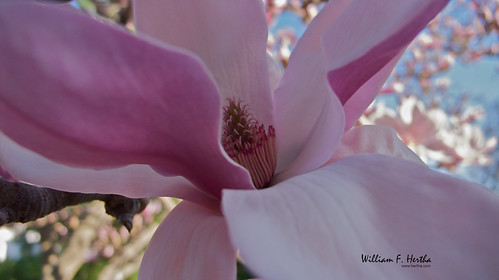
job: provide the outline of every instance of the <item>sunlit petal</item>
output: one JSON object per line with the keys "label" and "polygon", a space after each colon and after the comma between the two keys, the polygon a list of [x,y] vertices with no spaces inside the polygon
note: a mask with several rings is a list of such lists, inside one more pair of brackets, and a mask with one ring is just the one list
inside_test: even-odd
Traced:
{"label": "sunlit petal", "polygon": [[253,188],[248,174],[245,170],[231,162],[223,151],[220,144],[220,125],[221,107],[219,93],[210,75],[199,60],[186,53],[142,40],[120,29],[104,24],[72,10],[52,5],[42,5],[31,2],[4,2],[0,9],[0,32],[5,39],[0,40],[0,65],[6,66],[0,68],[0,127],[4,133],[22,145],[58,162],[83,167],[105,167],[138,163],[154,165],[155,170],[167,175],[182,175],[207,192],[219,197],[221,188]]}
{"label": "sunlit petal", "polygon": [[[225,190],[223,196],[223,212],[227,218],[230,235],[235,246],[239,248],[242,257],[255,274],[266,279],[494,279],[498,274],[499,243],[493,242],[499,234],[499,197],[483,187],[445,175],[418,164],[385,156],[364,154],[351,156],[313,172],[289,179],[274,187],[260,191]],[[418,258],[426,255],[431,261],[431,267],[405,268],[395,262],[398,253],[406,264],[408,254]],[[361,258],[364,253],[393,259],[393,263],[364,263]]]}
{"label": "sunlit petal", "polygon": [[240,99],[250,106],[253,113],[260,122],[269,125],[273,123],[269,78],[266,57],[267,25],[262,1],[256,0],[244,0],[232,1],[218,0],[206,1],[184,0],[141,0],[135,2],[135,13],[137,30],[139,34],[147,34],[173,45],[189,50],[199,56],[214,76],[223,99],[232,98]]}
{"label": "sunlit petal", "polygon": [[179,204],[165,219],[155,233],[145,253],[139,272],[139,279],[147,280],[152,279],[235,279],[236,273],[236,252],[229,240],[225,219],[218,213],[185,201]]}

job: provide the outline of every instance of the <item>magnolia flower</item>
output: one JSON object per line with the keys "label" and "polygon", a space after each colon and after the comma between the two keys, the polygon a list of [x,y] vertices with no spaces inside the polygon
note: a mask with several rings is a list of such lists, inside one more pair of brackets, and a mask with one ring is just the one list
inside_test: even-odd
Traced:
{"label": "magnolia flower", "polygon": [[448,116],[441,108],[426,108],[423,102],[414,96],[402,97],[397,111],[387,108],[381,103],[371,106],[359,120],[360,124],[367,124],[384,125],[393,128],[404,143],[426,162],[430,161],[435,162],[450,169],[455,169],[458,164],[469,165],[490,165],[493,161],[489,153],[494,150],[497,144],[497,137],[492,137],[486,140],[480,128],[469,123],[484,115],[483,109],[472,107],[459,116]]}
{"label": "magnolia flower", "polygon": [[[266,53],[267,26],[261,0],[170,1],[166,0],[144,0],[135,2],[137,36],[63,8],[29,3],[2,2],[0,9],[0,112],[0,162],[16,179],[68,191],[116,193],[132,197],[157,196],[175,196],[184,199],[160,225],[145,254],[139,274],[140,279],[235,279],[237,251],[254,274],[267,279],[422,279],[491,279],[498,275],[499,198],[480,186],[432,171],[401,143],[391,129],[373,126],[351,128],[379,90],[406,46],[447,2],[430,0],[329,1],[315,18],[291,55],[288,66],[276,89],[271,92]],[[395,261],[399,253],[404,263],[409,258],[425,259],[431,268],[403,268]],[[376,254],[394,263],[370,263]]]}
{"label": "magnolia flower", "polygon": [[422,101],[413,96],[409,96],[400,98],[400,104],[396,111],[386,107],[381,103],[376,104],[365,117],[361,118],[360,123],[365,124],[383,125],[393,128],[404,143],[423,159],[424,162],[435,161],[447,165],[455,165],[463,159],[456,153],[455,147],[446,143],[447,139],[454,139],[454,135],[452,134],[448,115],[441,108],[433,108],[427,109]]}
{"label": "magnolia flower", "polygon": [[456,152],[462,159],[462,165],[489,165],[493,163],[493,159],[489,154],[496,148],[498,141],[497,137],[491,137],[486,140],[483,132],[480,128],[469,123],[464,123],[457,127],[455,133],[456,133],[455,137],[448,139],[449,145],[452,145],[456,147]]}

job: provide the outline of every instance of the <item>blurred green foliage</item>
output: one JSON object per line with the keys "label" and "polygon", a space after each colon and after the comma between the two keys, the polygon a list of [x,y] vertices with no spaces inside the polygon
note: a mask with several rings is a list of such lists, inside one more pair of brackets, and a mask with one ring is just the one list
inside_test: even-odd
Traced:
{"label": "blurred green foliage", "polygon": [[0,264],[0,278],[3,280],[37,280],[42,279],[42,261],[41,256],[28,256],[24,257],[17,261],[7,260],[1,263]]}
{"label": "blurred green foliage", "polygon": [[102,261],[98,261],[90,262],[83,264],[73,279],[76,280],[86,280],[97,279],[100,273],[106,266],[108,262],[108,260],[103,259]]}

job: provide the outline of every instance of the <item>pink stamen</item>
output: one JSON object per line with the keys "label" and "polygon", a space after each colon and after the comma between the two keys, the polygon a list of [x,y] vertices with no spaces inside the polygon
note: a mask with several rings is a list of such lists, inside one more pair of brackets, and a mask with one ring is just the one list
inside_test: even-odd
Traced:
{"label": "pink stamen", "polygon": [[229,156],[235,161],[248,170],[250,174],[255,187],[259,189],[267,187],[271,180],[275,170],[277,161],[275,145],[275,130],[272,126],[268,126],[267,131],[265,131],[265,126],[254,119],[248,110],[248,105],[242,105],[240,100],[237,104],[234,100],[229,99],[229,105],[224,107],[224,127],[222,145]]}

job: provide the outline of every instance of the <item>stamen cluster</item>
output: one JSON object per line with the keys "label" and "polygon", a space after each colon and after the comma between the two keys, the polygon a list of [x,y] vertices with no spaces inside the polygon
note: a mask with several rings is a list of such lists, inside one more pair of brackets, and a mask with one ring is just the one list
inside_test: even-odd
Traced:
{"label": "stamen cluster", "polygon": [[229,105],[225,106],[223,110],[224,129],[223,131],[222,144],[228,155],[235,161],[248,170],[252,178],[255,187],[259,189],[267,187],[271,180],[277,164],[275,141],[275,129],[270,125],[265,132],[265,126],[254,119],[249,112],[248,105],[242,104],[241,100],[237,102],[229,98]]}

